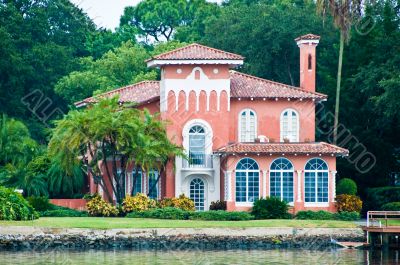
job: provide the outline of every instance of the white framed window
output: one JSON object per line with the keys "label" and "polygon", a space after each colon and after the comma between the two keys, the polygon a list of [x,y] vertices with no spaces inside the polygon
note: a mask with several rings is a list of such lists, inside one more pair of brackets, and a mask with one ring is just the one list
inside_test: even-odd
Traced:
{"label": "white framed window", "polygon": [[148,182],[149,188],[148,186],[149,198],[154,199],[158,199],[159,197],[159,183],[157,183],[157,181],[159,174],[158,170],[154,169],[152,171],[151,169],[148,175],[149,180]]}
{"label": "white framed window", "polygon": [[240,112],[239,117],[239,125],[238,123],[239,131],[239,142],[254,142],[257,136],[257,118],[256,114],[253,110],[249,109],[245,109]]}
{"label": "white framed window", "polygon": [[242,158],[238,163],[236,167],[235,173],[236,179],[236,202],[243,203],[252,203],[259,198],[259,173],[260,175],[259,167],[257,163],[254,159],[248,158]]}
{"label": "white framed window", "polygon": [[204,165],[205,161],[205,130],[202,126],[198,125],[197,125],[190,127],[189,134],[189,161],[191,165]]}
{"label": "white framed window", "polygon": [[329,193],[329,170],[326,162],[319,158],[312,158],[306,163],[304,173],[304,189],[305,203],[328,203]]}
{"label": "white framed window", "polygon": [[288,159],[284,158],[277,158],[271,163],[270,170],[270,196],[279,198],[289,203],[294,202],[293,195],[293,182],[294,168],[292,163]]}
{"label": "white framed window", "polygon": [[280,141],[282,142],[288,140],[286,141],[293,142],[298,142],[299,140],[299,116],[297,112],[295,110],[291,109],[286,109],[288,110],[284,110],[281,114],[280,121]]}
{"label": "white framed window", "polygon": [[[134,185],[133,194],[134,195],[136,195],[138,193],[142,193],[143,191],[143,186],[142,184],[143,180],[143,176],[142,171],[139,167],[139,169],[133,169],[132,174],[132,185]],[[136,181],[135,183],[135,179],[136,177]],[[139,171],[136,171],[137,170]]]}
{"label": "white framed window", "polygon": [[204,197],[205,191],[205,185],[203,180],[199,178],[194,178],[190,183],[190,197],[194,202],[196,211],[204,211],[205,209],[205,195]]}

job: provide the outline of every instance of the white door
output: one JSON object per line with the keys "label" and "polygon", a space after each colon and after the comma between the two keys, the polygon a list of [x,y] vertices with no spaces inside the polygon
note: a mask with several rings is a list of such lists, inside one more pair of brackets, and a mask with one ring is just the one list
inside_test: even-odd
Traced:
{"label": "white door", "polygon": [[190,198],[193,200],[195,205],[196,211],[204,211],[205,209],[205,185],[203,180],[199,178],[194,178],[190,183]]}

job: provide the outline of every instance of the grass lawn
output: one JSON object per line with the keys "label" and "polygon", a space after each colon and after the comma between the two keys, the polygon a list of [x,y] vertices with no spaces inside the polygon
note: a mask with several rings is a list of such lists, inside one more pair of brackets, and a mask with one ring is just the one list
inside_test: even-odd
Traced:
{"label": "grass lawn", "polygon": [[210,221],[188,220],[171,220],[151,219],[129,218],[112,218],[90,217],[43,217],[39,219],[31,221],[0,221],[0,226],[24,226],[42,227],[59,228],[86,228],[101,229],[124,228],[204,228],[221,227],[234,228],[257,227],[287,227],[310,228],[322,227],[329,228],[352,228],[357,227],[355,223],[350,221],[300,220],[263,220],[241,221]]}

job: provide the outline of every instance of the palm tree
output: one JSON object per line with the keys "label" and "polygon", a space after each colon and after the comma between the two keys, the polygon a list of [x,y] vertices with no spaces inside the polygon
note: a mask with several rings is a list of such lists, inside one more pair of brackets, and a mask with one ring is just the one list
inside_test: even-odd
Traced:
{"label": "palm tree", "polygon": [[333,142],[336,143],[337,141],[337,132],[339,120],[339,110],[341,82],[342,70],[343,56],[344,44],[349,41],[350,37],[351,29],[352,24],[360,17],[363,5],[362,0],[317,0],[317,11],[325,17],[328,10],[333,17],[335,26],[339,28],[340,32],[340,43],[339,56],[337,76],[336,97],[335,108],[335,113],[333,137]]}

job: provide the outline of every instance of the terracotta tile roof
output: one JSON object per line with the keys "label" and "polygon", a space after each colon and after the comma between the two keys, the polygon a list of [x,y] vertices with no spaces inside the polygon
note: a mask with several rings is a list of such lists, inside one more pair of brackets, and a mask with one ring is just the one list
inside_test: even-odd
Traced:
{"label": "terracotta tile roof", "polygon": [[340,155],[348,155],[348,150],[340,147],[323,142],[315,142],[311,143],[235,143],[221,148],[216,151],[216,153],[234,154],[232,153],[243,154],[247,153],[250,154],[309,154]]}
{"label": "terracotta tile roof", "polygon": [[86,104],[96,102],[100,98],[108,97],[112,97],[119,94],[119,102],[134,102],[140,104],[146,103],[158,99],[160,94],[160,81],[143,81],[138,83],[120,88],[101,94],[97,96],[91,97],[75,103],[76,106],[81,106]]}
{"label": "terracotta tile roof", "polygon": [[235,71],[231,71],[231,97],[236,98],[289,98],[298,99],[302,98],[304,99],[308,98],[313,99],[324,99],[328,97],[322,93],[312,92],[306,91],[300,88],[276,82],[245,74]]}
{"label": "terracotta tile roof", "polygon": [[152,58],[147,60],[147,62],[153,60],[243,60],[244,58],[242,56],[217,49],[209,47],[195,43],[189,45],[158,55]]}
{"label": "terracotta tile roof", "polygon": [[319,40],[320,38],[320,36],[312,34],[305,34],[307,35],[303,35],[295,39],[295,41],[306,40]]}

